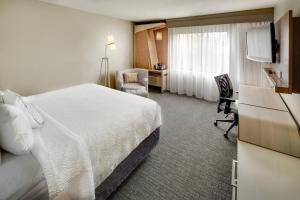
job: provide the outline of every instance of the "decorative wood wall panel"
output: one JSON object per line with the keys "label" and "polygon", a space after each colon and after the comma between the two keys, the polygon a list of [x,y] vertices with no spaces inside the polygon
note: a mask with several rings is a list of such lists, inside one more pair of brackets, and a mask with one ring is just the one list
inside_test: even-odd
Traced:
{"label": "decorative wood wall panel", "polygon": [[158,63],[158,59],[156,47],[154,32],[151,28],[150,30],[147,30],[148,36],[147,40],[148,44],[149,54],[148,58],[149,60],[149,68],[154,68],[152,67]]}
{"label": "decorative wood wall panel", "polygon": [[162,40],[155,40],[156,44],[157,54],[158,58],[158,62],[166,65],[167,67],[168,65],[168,30],[167,28],[163,28],[163,29],[154,30],[155,36],[157,32],[161,32],[162,34]]}
{"label": "decorative wood wall panel", "polygon": [[148,39],[147,41],[148,36],[148,32],[146,31],[143,31],[135,33],[135,46],[134,51],[135,49],[134,55],[135,53],[134,65],[142,68],[148,68],[149,66],[149,61],[148,54],[149,56]]}
{"label": "decorative wood wall panel", "polygon": [[[149,69],[154,69],[155,64],[161,63],[167,65],[168,57],[168,32],[166,26],[162,26],[160,22],[159,26],[155,27],[143,25],[139,25],[136,29],[135,35],[134,56],[134,67]],[[156,40],[156,33],[158,32],[162,32],[162,40]],[[146,29],[147,27],[151,27],[150,29]]]}

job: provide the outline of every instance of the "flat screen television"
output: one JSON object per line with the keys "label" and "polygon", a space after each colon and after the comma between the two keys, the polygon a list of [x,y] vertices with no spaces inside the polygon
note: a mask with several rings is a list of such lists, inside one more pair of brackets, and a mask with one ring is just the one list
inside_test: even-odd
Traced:
{"label": "flat screen television", "polygon": [[276,61],[276,45],[275,30],[274,23],[268,23],[268,24],[258,27],[249,29],[247,32],[246,38],[247,44],[247,58],[254,61],[268,63],[275,63]]}

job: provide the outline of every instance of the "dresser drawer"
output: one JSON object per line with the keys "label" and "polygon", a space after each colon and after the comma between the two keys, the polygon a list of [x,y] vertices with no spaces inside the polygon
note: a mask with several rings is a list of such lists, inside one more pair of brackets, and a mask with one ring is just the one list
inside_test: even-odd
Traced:
{"label": "dresser drawer", "polygon": [[161,82],[162,84],[161,77],[159,76],[150,76],[148,77],[149,79],[149,85],[160,87],[161,87]]}

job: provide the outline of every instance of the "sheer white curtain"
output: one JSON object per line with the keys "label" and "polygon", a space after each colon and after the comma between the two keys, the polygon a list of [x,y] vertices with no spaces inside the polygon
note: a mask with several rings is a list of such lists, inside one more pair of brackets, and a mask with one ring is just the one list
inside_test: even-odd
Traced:
{"label": "sheer white curtain", "polygon": [[168,88],[171,92],[191,96],[193,95],[199,98],[203,98],[209,101],[216,101],[218,97],[218,93],[215,81],[213,77],[224,73],[228,73],[233,82],[234,88],[237,89],[239,83],[244,83],[252,85],[262,85],[262,65],[246,59],[246,33],[247,29],[264,24],[265,23],[243,23],[241,24],[232,24],[203,26],[169,28],[169,65]]}

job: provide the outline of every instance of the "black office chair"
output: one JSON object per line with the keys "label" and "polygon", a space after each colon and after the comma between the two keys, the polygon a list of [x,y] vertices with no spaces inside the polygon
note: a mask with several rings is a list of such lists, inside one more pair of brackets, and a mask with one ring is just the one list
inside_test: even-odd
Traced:
{"label": "black office chair", "polygon": [[219,121],[220,122],[227,122],[232,124],[230,126],[224,135],[224,137],[228,138],[228,134],[229,132],[233,127],[238,125],[238,113],[237,100],[233,99],[232,100],[233,94],[233,89],[232,84],[228,75],[224,74],[219,76],[214,77],[216,81],[219,91],[219,100],[218,107],[217,109],[218,113],[223,111],[226,115],[225,119],[226,118],[231,114],[233,114],[233,119],[229,119],[217,120],[214,123],[215,126],[217,126]]}

